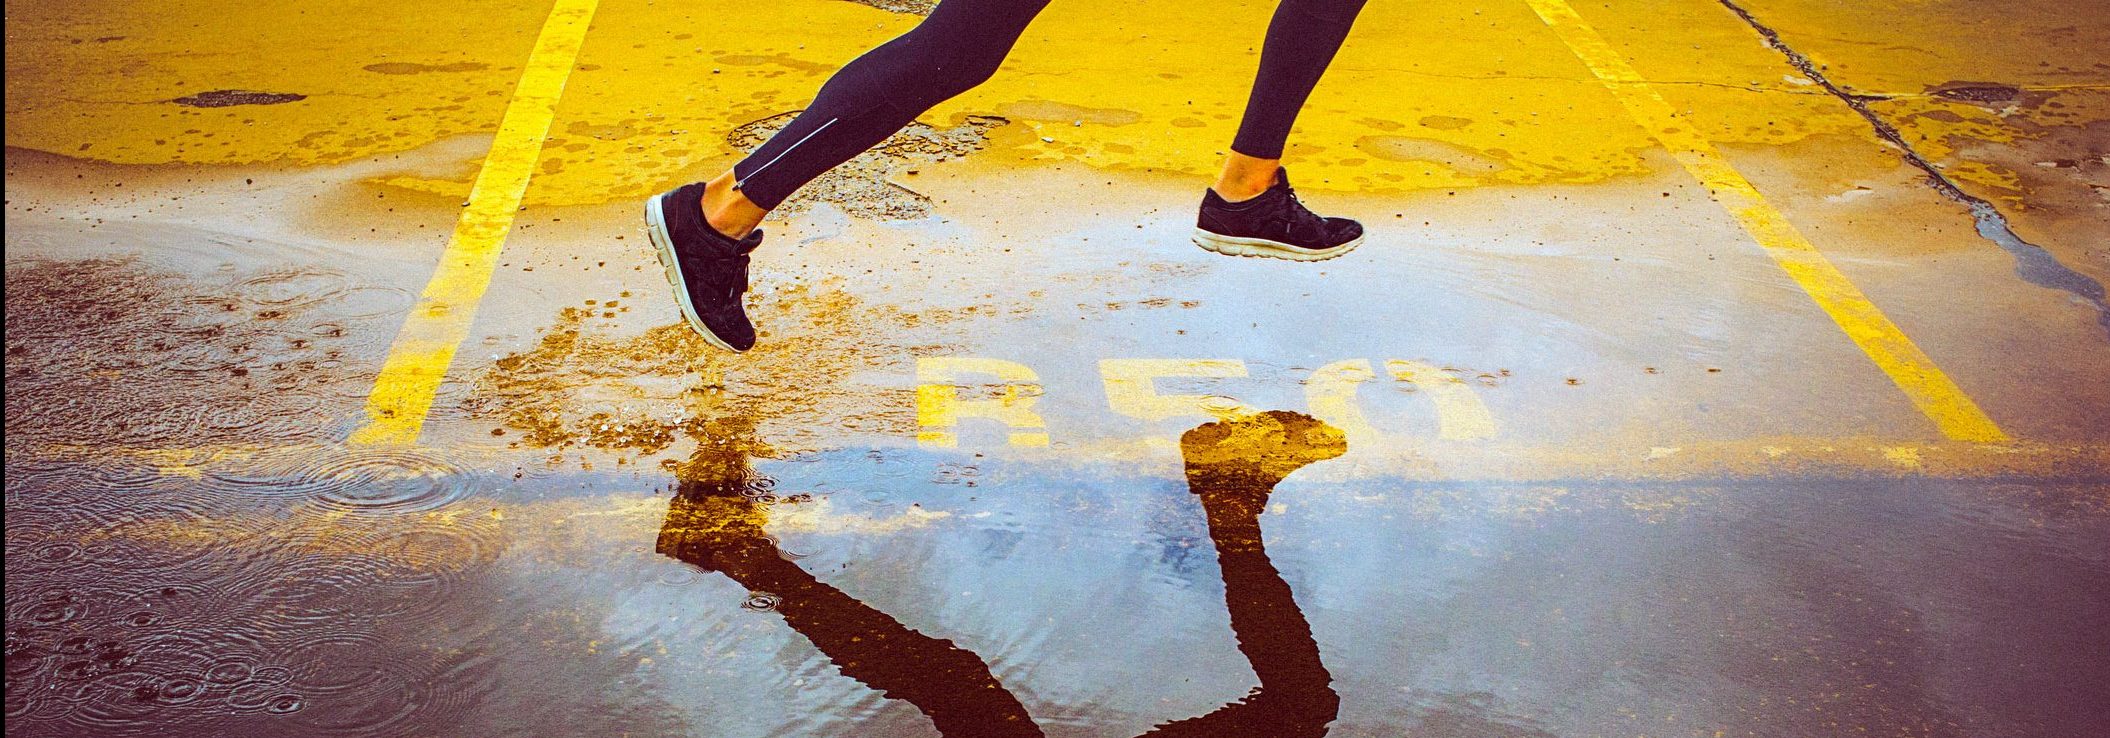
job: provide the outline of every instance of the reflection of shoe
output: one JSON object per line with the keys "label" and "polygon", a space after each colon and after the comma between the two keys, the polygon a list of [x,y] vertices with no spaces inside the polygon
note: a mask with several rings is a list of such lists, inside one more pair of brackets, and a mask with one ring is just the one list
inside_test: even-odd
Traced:
{"label": "reflection of shoe", "polygon": [[1303,261],[1319,261],[1337,257],[1357,247],[1364,239],[1363,228],[1357,221],[1345,218],[1319,216],[1304,206],[1290,187],[1286,170],[1281,170],[1274,185],[1260,195],[1234,203],[1225,200],[1212,189],[1205,193],[1193,237],[1196,244],[1207,250],[1228,255],[1257,256]]}
{"label": "reflection of shoe", "polygon": [[1264,493],[1299,468],[1343,455],[1347,449],[1344,432],[1310,416],[1288,411],[1269,411],[1202,425],[1183,434],[1180,442],[1191,491],[1201,495],[1225,490]]}
{"label": "reflection of shoe", "polygon": [[767,521],[767,507],[747,495],[750,473],[746,449],[729,446],[722,448],[705,447],[677,468],[678,492],[671,501],[655,547],[658,552],[709,571],[723,571],[750,557],[778,555],[763,526]]}
{"label": "reflection of shoe", "polygon": [[764,234],[759,228],[737,241],[721,233],[704,219],[700,204],[706,185],[693,183],[649,199],[645,208],[648,230],[687,323],[712,344],[738,353],[750,349],[755,341],[755,330],[744,310],[742,295],[747,289],[749,254],[760,245]]}

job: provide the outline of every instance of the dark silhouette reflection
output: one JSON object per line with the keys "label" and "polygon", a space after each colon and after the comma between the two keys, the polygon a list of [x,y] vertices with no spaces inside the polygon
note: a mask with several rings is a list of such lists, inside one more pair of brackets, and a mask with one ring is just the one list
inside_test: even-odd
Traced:
{"label": "dark silhouette reflection", "polygon": [[782,556],[763,530],[767,507],[746,495],[751,475],[749,460],[755,445],[750,424],[726,423],[707,429],[712,442],[702,446],[677,471],[679,488],[657,542],[657,551],[709,571],[722,573],[751,590],[777,595],[775,609],[793,629],[804,635],[846,675],[894,699],[906,700],[931,718],[946,736],[1042,736],[1019,701],[997,681],[979,656],[946,640],[924,635],[816,578]]}
{"label": "dark silhouette reflection", "polygon": [[[774,610],[849,676],[893,699],[908,701],[933,720],[940,733],[953,738],[1043,735],[1017,698],[997,680],[981,657],[946,640],[922,634],[817,579],[781,555],[763,530],[767,508],[746,494],[751,476],[749,461],[755,449],[751,425],[717,422],[708,434],[715,442],[700,447],[678,470],[679,487],[656,545],[659,552],[778,597]],[[1261,684],[1246,697],[1207,714],[1158,726],[1147,736],[1322,736],[1337,713],[1339,702],[1309,626],[1263,548],[1259,519],[1275,486],[1295,469],[1344,454],[1346,445],[1341,431],[1297,412],[1272,411],[1200,426],[1182,435],[1181,444],[1189,490],[1200,498],[1220,561],[1232,628]]]}
{"label": "dark silhouette reflection", "polygon": [[1181,446],[1189,489],[1200,498],[1222,571],[1230,620],[1240,648],[1261,684],[1245,698],[1208,714],[1159,726],[1147,736],[1322,736],[1338,712],[1339,702],[1306,619],[1264,549],[1259,521],[1275,486],[1294,471],[1312,463],[1337,457],[1346,452],[1344,433],[1309,416],[1285,411],[1273,411],[1204,425],[1182,434]]}

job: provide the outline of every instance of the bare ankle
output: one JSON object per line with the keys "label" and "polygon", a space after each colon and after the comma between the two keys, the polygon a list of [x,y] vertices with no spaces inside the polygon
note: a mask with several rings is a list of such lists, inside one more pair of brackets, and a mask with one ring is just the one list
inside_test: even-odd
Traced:
{"label": "bare ankle", "polygon": [[1218,195],[1228,201],[1235,202],[1250,199],[1266,192],[1276,181],[1280,168],[1279,159],[1261,159],[1233,152],[1227,159],[1218,180],[1212,188]]}
{"label": "bare ankle", "polygon": [[1210,188],[1220,197],[1228,202],[1238,202],[1250,199],[1266,192],[1266,186],[1253,186],[1243,183],[1223,181],[1221,180]]}
{"label": "bare ankle", "polygon": [[732,239],[743,239],[757,227],[767,211],[751,201],[734,186],[736,181],[732,172],[729,171],[708,182],[700,204],[705,221],[714,229]]}

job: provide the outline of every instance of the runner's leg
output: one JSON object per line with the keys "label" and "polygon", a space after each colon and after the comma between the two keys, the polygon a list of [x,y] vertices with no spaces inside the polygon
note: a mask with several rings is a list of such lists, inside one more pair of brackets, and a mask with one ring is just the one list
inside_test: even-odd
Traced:
{"label": "runner's leg", "polygon": [[1301,108],[1348,34],[1365,0],[1281,0],[1268,28],[1255,81],[1229,156],[1216,183],[1204,195],[1194,234],[1196,244],[1215,253],[1314,261],[1336,258],[1363,243],[1363,228],[1351,219],[1316,215],[1294,196],[1280,162],[1287,137]]}
{"label": "runner's leg", "polygon": [[793,121],[734,167],[737,189],[762,210],[774,208],[803,184],[885,140],[930,108],[991,78],[1018,38],[1048,0],[943,0],[919,26],[855,59],[839,71],[823,86],[813,103]]}
{"label": "runner's leg", "polygon": [[1279,159],[1294,120],[1349,32],[1365,0],[1281,0],[1267,30],[1258,71],[1232,151],[1257,159]]}

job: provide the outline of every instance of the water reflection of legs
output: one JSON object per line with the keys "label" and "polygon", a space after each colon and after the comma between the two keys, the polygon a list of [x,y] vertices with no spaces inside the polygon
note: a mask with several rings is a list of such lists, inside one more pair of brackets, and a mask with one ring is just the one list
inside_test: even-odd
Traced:
{"label": "water reflection of legs", "polygon": [[657,542],[657,551],[707,570],[723,573],[753,591],[765,591],[780,597],[775,611],[850,677],[892,698],[907,701],[929,716],[944,736],[1042,736],[1016,697],[1003,687],[977,655],[946,640],[922,634],[816,578],[782,556],[761,528],[767,517],[766,507],[743,495],[749,475],[750,436],[741,434],[701,447],[679,471],[679,487]]}
{"label": "water reflection of legs", "polygon": [[[656,545],[659,552],[779,597],[775,610],[847,675],[888,696],[916,705],[946,737],[1042,736],[1018,699],[999,682],[979,656],[946,640],[925,635],[823,582],[782,557],[763,530],[767,508],[743,495],[749,476],[750,433],[718,434],[720,442],[702,446],[679,471],[679,487]],[[1147,736],[1321,736],[1336,715],[1339,702],[1309,626],[1262,545],[1259,518],[1275,485],[1299,467],[1341,455],[1347,446],[1340,431],[1302,414],[1277,411],[1200,426],[1181,438],[1189,489],[1200,498],[1221,565],[1233,631],[1260,684],[1249,696],[1205,715],[1161,725]]]}
{"label": "water reflection of legs", "polygon": [[1306,619],[1263,548],[1259,519],[1276,484],[1298,468],[1341,455],[1346,449],[1343,432],[1308,416],[1292,412],[1274,411],[1205,425],[1189,431],[1180,439],[1190,491],[1199,497],[1206,513],[1210,536],[1218,552],[1232,627],[1242,651],[1261,683],[1249,696],[1205,715],[1159,726],[1147,736],[1268,736],[1286,738],[1324,735],[1340,704]]}

